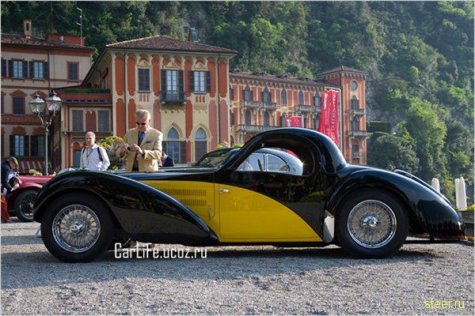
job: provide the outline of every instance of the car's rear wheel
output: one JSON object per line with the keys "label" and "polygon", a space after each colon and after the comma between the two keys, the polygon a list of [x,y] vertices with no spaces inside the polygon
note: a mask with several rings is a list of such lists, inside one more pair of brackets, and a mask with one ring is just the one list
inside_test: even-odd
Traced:
{"label": "car's rear wheel", "polygon": [[37,195],[37,190],[26,190],[26,191],[19,193],[14,202],[14,207],[15,213],[19,220],[23,222],[32,222],[33,220],[32,208]]}
{"label": "car's rear wheel", "polygon": [[104,253],[111,245],[114,235],[114,225],[110,213],[102,201],[92,195],[84,194],[68,194],[53,201],[44,215],[41,226],[41,231],[43,240],[47,248],[54,256],[63,261],[68,262],[87,262],[95,259]]}
{"label": "car's rear wheel", "polygon": [[379,191],[358,191],[348,197],[343,203],[337,215],[336,224],[336,230],[338,241],[341,246],[352,254],[360,257],[377,258],[389,256],[399,249],[403,245],[408,233],[408,218],[401,204],[391,195],[385,192]]}

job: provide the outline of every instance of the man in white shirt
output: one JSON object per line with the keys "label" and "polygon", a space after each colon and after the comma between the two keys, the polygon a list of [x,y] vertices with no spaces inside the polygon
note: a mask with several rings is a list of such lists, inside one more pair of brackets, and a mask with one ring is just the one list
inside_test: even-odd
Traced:
{"label": "man in white shirt", "polygon": [[86,133],[85,138],[86,146],[81,150],[80,168],[84,169],[100,171],[106,171],[110,164],[109,158],[105,149],[95,144],[95,133],[90,131]]}

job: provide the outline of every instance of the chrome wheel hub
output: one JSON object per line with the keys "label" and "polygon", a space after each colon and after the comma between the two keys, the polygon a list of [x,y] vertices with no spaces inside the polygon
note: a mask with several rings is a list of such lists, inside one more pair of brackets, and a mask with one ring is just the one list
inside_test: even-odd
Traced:
{"label": "chrome wheel hub", "polygon": [[359,245],[366,248],[379,248],[388,244],[393,238],[397,229],[397,221],[393,210],[386,204],[377,200],[366,200],[361,202],[352,208],[348,216],[347,227],[349,234],[353,241]]}
{"label": "chrome wheel hub", "polygon": [[101,228],[99,219],[94,211],[90,208],[84,205],[78,204],[72,204],[74,205],[69,205],[60,210],[54,219],[52,225],[53,237],[59,246],[65,250],[76,253],[84,252],[92,248],[96,243],[100,236]]}

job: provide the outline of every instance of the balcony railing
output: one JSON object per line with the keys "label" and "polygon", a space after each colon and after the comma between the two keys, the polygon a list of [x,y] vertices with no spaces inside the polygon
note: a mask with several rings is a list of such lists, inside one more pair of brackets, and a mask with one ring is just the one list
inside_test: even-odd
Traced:
{"label": "balcony railing", "polygon": [[357,137],[363,137],[361,138],[367,137],[367,132],[365,131],[357,130],[353,130],[350,134],[350,136]]}
{"label": "balcony railing", "polygon": [[261,107],[261,104],[259,102],[250,100],[252,101],[241,101],[240,104],[243,108],[257,108]]}
{"label": "balcony railing", "polygon": [[274,126],[255,125],[251,125],[241,124],[237,126],[237,130],[238,132],[257,133],[264,131],[271,130],[275,128]]}
{"label": "balcony railing", "polygon": [[277,104],[275,103],[264,103],[263,106],[264,104],[264,109],[269,110],[276,110],[277,108]]}
{"label": "balcony railing", "polygon": [[297,108],[299,112],[303,112],[307,113],[312,112],[314,111],[314,107],[310,105],[299,104]]}
{"label": "balcony railing", "polygon": [[186,100],[186,98],[184,92],[168,91],[161,91],[160,96],[160,100],[161,104],[185,104]]}
{"label": "balcony railing", "polygon": [[363,110],[365,109],[357,108],[352,108],[350,113],[352,117],[353,116],[364,116],[365,111]]}

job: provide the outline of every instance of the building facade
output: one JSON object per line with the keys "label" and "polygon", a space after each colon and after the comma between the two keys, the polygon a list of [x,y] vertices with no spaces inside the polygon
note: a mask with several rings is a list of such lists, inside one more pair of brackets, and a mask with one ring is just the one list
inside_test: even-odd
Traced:
{"label": "building facade", "polygon": [[359,164],[366,164],[366,157],[365,86],[366,74],[362,71],[343,66],[318,74],[317,80],[293,78],[285,76],[274,76],[266,74],[252,74],[237,72],[230,72],[230,85],[231,105],[230,109],[231,129],[231,142],[242,144],[259,132],[274,128],[288,126],[289,118],[299,118],[300,126],[306,128],[318,130],[323,103],[322,98],[325,91],[336,90],[339,94],[340,141],[339,146],[348,162]]}
{"label": "building facade", "polygon": [[91,59],[94,49],[83,46],[80,37],[51,35],[45,40],[33,38],[26,30],[32,26],[26,23],[24,36],[2,34],[2,158],[12,155],[18,156],[24,173],[30,168],[43,169],[44,155],[44,130],[38,118],[30,112],[28,102],[37,94],[46,99],[50,90],[55,89],[63,101],[62,108],[51,129],[51,162],[54,170],[77,166],[86,131],[95,131],[98,140],[111,135],[122,137],[128,129],[135,127],[134,113],[138,109],[147,109],[152,115],[151,125],[164,133],[163,148],[178,163],[189,163],[197,160],[205,153],[215,149],[221,144],[242,144],[260,131],[289,125],[295,118],[301,127],[318,130],[321,113],[323,108],[322,97],[328,90],[337,90],[339,95],[340,147],[347,161],[366,165],[365,72],[343,66],[318,74],[316,80],[229,71],[229,62],[238,52],[229,49],[196,43],[191,36],[188,41],[175,40],[164,36],[156,36],[109,44],[92,66]]}
{"label": "building facade", "polygon": [[[20,160],[20,172],[28,172],[29,168],[44,171],[45,143],[45,132],[38,117],[31,112],[29,102],[37,95],[46,100],[51,90],[63,87],[79,85],[91,67],[94,48],[83,46],[83,42],[79,36],[51,34],[45,39],[33,37],[31,21],[25,20],[23,27],[24,31],[23,35],[7,34],[1,34],[1,50],[2,54],[1,75],[1,137],[1,152],[2,160],[9,156],[15,156]],[[49,155],[50,159],[50,166],[61,159],[60,145],[61,135],[58,129],[52,126],[50,130]]]}
{"label": "building facade", "polygon": [[[230,135],[229,108],[229,60],[237,53],[233,50],[196,43],[192,41],[181,41],[162,36],[152,36],[108,45],[84,80],[83,87],[110,90],[111,108],[111,126],[114,135],[123,137],[128,129],[135,127],[135,110],[146,109],[152,114],[151,126],[162,131],[164,137],[163,148],[178,163],[187,163],[198,159],[205,153],[217,147],[220,143],[229,142]],[[72,162],[66,161],[66,165]]]}

